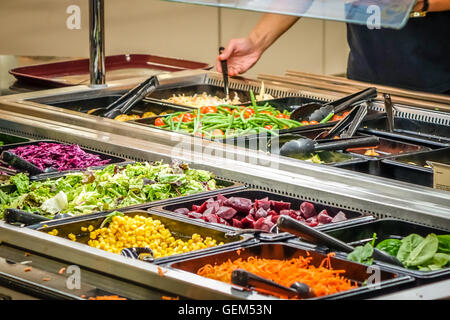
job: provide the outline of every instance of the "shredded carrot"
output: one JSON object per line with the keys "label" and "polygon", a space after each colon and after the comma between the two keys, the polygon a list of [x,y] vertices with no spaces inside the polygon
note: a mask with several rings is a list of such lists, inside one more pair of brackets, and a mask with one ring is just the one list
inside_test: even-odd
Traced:
{"label": "shredded carrot", "polygon": [[41,280],[45,281],[49,281],[52,279],[49,277],[45,277]]}
{"label": "shredded carrot", "polygon": [[159,276],[164,277],[166,272],[164,272],[158,265],[158,272]]}
{"label": "shredded carrot", "polygon": [[[224,282],[231,283],[231,274],[234,269],[243,269],[276,282],[289,288],[294,282],[303,282],[313,289],[317,297],[332,294],[352,289],[357,288],[357,284],[344,277],[345,270],[333,270],[331,266],[331,258],[335,253],[327,255],[318,267],[311,265],[312,257],[300,257],[287,260],[265,259],[252,256],[244,260],[241,257],[233,261],[229,260],[221,264],[212,266],[208,264],[199,269],[196,274]],[[285,299],[288,297],[276,293],[255,289],[262,293],[269,294]]]}
{"label": "shredded carrot", "polygon": [[178,296],[176,297],[162,296],[162,299],[165,300],[179,300],[179,297]]}
{"label": "shredded carrot", "polygon": [[86,298],[86,295],[81,295],[80,297],[84,299]]}
{"label": "shredded carrot", "polygon": [[30,253],[26,252],[25,251],[24,256],[28,257],[26,256],[30,256]]}
{"label": "shredded carrot", "polygon": [[25,270],[23,271],[28,272],[32,270],[32,268],[31,267],[27,267],[23,269]]}
{"label": "shredded carrot", "polygon": [[125,298],[123,298],[116,295],[113,295],[109,296],[103,296],[89,297],[88,300],[128,300]]}
{"label": "shredded carrot", "polygon": [[59,273],[60,275],[64,273],[66,269],[67,268],[63,267],[58,271],[58,275]]}
{"label": "shredded carrot", "polygon": [[236,252],[238,256],[241,254],[241,249],[238,249]]}

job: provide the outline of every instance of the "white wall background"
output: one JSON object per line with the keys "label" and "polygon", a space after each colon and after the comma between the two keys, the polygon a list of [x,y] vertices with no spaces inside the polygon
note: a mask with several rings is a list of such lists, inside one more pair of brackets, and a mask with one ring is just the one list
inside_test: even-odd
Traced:
{"label": "white wall background", "polygon": [[[214,64],[219,45],[225,45],[231,38],[246,36],[261,16],[259,13],[180,4],[154,0],[105,0],[106,54],[145,53],[190,59]],[[73,57],[88,57],[88,0],[0,0],[0,54],[68,56]],[[311,19],[302,19],[270,48],[254,68],[246,74],[253,77],[260,73],[283,74],[286,69],[294,69],[302,71],[323,74],[337,74],[345,72],[348,49],[346,42],[345,24]],[[81,30],[68,30],[66,24],[67,15],[66,10],[69,5],[78,5],[81,9]]]}

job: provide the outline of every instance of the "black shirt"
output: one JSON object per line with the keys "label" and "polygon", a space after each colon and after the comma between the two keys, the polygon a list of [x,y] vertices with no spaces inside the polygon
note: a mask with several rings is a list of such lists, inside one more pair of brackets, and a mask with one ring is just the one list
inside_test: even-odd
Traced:
{"label": "black shirt", "polygon": [[348,62],[347,77],[355,80],[434,93],[442,93],[450,91],[450,11],[429,13],[423,18],[411,18],[401,30],[387,29],[375,29],[371,30],[365,26],[351,24],[347,24],[347,35],[350,51]]}

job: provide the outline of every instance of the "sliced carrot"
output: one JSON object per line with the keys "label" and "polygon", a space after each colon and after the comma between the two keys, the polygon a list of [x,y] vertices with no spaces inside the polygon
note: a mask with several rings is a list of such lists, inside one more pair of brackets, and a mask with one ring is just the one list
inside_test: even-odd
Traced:
{"label": "sliced carrot", "polygon": [[[231,274],[234,269],[243,269],[288,287],[297,281],[305,283],[312,288],[317,296],[321,296],[328,295],[356,288],[357,284],[344,277],[345,270],[334,270],[331,266],[331,257],[335,254],[333,253],[324,258],[318,267],[311,265],[312,257],[300,257],[287,260],[265,259],[252,256],[244,260],[241,257],[233,261],[229,260],[219,265],[212,265],[208,264],[199,269],[197,273],[202,276],[229,283],[231,283]],[[282,298],[288,298],[277,293],[259,291],[262,293],[269,294]]]}

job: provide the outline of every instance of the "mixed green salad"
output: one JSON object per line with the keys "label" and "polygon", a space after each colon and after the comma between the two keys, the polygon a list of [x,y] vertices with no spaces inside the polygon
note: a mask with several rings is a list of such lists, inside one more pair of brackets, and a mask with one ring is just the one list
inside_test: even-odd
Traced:
{"label": "mixed green salad", "polygon": [[188,195],[216,189],[217,188],[213,173],[203,170],[192,169],[184,163],[165,164],[161,162],[151,163],[144,162],[131,164],[122,167],[112,164],[101,170],[90,170],[82,172],[71,173],[56,179],[48,179],[44,181],[30,181],[27,175],[21,173],[11,177],[9,183],[15,186],[15,192],[9,193],[0,189],[0,217],[3,217],[4,211],[9,208],[14,208],[43,215],[51,219],[57,214],[70,213],[76,215],[88,214],[94,212],[102,211],[159,200]]}
{"label": "mixed green salad", "polygon": [[[386,252],[395,257],[408,269],[423,271],[430,271],[439,270],[450,266],[450,235],[438,235],[431,233],[424,237],[414,233],[400,239],[386,239],[378,243],[375,248]],[[372,242],[368,242],[363,246],[359,246],[355,247],[354,251],[347,255],[347,259],[353,261],[370,265],[374,262],[372,256],[375,243],[376,234],[374,234]]]}

